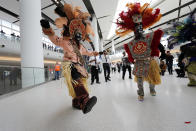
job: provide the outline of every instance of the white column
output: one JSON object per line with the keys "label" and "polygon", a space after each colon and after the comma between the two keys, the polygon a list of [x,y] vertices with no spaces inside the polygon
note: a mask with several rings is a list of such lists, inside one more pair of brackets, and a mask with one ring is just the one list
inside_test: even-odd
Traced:
{"label": "white column", "polygon": [[115,54],[115,48],[114,43],[114,39],[112,39],[112,54]]}
{"label": "white column", "polygon": [[43,56],[42,39],[42,35],[40,23],[41,15],[41,0],[20,0],[20,24],[21,44],[21,58],[22,78],[22,86],[23,88],[27,87],[44,82],[45,81],[44,74],[44,65]]}
{"label": "white column", "polygon": [[103,39],[101,39],[99,45],[99,51],[103,51],[104,50],[103,47]]}
{"label": "white column", "polygon": [[97,20],[95,16],[93,18],[92,24],[93,30],[95,34],[93,43],[95,48],[95,51],[99,51],[99,38],[97,26]]}

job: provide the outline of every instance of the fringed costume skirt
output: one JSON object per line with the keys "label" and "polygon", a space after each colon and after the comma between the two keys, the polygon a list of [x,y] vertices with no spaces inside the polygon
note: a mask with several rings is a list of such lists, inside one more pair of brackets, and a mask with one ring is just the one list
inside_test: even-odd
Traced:
{"label": "fringed costume skirt", "polygon": [[[73,97],[73,98],[77,97],[77,95],[74,88],[81,87],[81,86],[85,88],[86,92],[88,93],[87,81],[87,77],[85,77],[79,73],[78,69],[75,68],[76,65],[71,62],[67,61],[66,62],[62,62],[63,73],[65,80],[65,84],[66,82],[69,91],[69,95]],[[81,66],[80,68],[85,68]]]}
{"label": "fringed costume skirt", "polygon": [[160,72],[160,68],[156,60],[152,59],[153,60],[141,61],[136,61],[135,65],[134,66],[133,74],[135,75],[135,80],[137,83],[137,78],[139,77],[144,79],[144,81],[146,81],[151,84],[156,85],[160,84],[161,83]]}

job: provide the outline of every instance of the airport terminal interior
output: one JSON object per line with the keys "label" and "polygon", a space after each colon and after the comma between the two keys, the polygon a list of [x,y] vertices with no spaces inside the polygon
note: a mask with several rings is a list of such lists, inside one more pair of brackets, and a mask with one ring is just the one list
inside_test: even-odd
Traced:
{"label": "airport terminal interior", "polygon": [[196,0],[0,0],[0,131],[196,131],[196,20]]}

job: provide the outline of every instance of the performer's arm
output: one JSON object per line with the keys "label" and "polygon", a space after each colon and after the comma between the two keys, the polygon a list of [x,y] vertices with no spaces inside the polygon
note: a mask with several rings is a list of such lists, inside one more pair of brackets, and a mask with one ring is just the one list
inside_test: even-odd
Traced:
{"label": "performer's arm", "polygon": [[134,63],[134,60],[129,49],[128,44],[126,44],[125,43],[124,48],[128,55],[128,60],[132,63]]}
{"label": "performer's arm", "polygon": [[50,26],[49,22],[46,20],[42,19],[40,22],[42,27],[42,30],[45,35],[47,35],[51,42],[58,46],[62,47],[61,40],[62,42],[62,38],[60,38],[57,36],[55,34],[53,30]]}
{"label": "performer's arm", "polygon": [[151,50],[151,56],[158,56],[159,58],[159,52],[158,47],[160,43],[161,38],[163,34],[163,31],[159,29],[155,31],[153,37],[153,39],[151,44],[151,48],[152,52]]}
{"label": "performer's arm", "polygon": [[72,57],[72,55],[71,55],[65,51],[64,52],[64,58],[71,59]]}
{"label": "performer's arm", "polygon": [[63,47],[61,40],[62,42],[62,38],[57,37],[59,36],[54,35],[52,36],[48,36],[48,37],[52,43],[54,43],[56,46]]}
{"label": "performer's arm", "polygon": [[87,51],[85,47],[81,44],[80,47],[81,53],[82,55],[91,56],[97,56],[98,54],[99,53],[94,51],[92,52]]}
{"label": "performer's arm", "polygon": [[95,61],[95,58],[94,60],[90,60],[89,62],[91,63]]}
{"label": "performer's arm", "polygon": [[90,56],[89,62],[91,63],[97,60],[94,58],[94,59],[91,57]]}

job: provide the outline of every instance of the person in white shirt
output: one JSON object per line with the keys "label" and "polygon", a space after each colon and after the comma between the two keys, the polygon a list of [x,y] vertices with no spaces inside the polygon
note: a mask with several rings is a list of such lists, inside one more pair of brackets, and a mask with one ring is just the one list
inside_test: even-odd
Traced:
{"label": "person in white shirt", "polygon": [[95,79],[96,79],[96,83],[99,84],[100,84],[99,79],[99,65],[100,61],[98,57],[94,56],[91,56],[89,60],[89,62],[91,66],[91,86],[93,84]]}
{"label": "person in white shirt", "polygon": [[111,81],[110,78],[110,67],[109,63],[110,59],[109,56],[108,56],[106,51],[104,50],[102,54],[101,53],[101,57],[103,65],[105,79],[106,83],[107,81]]}

